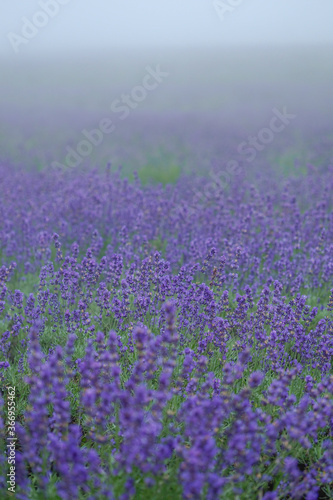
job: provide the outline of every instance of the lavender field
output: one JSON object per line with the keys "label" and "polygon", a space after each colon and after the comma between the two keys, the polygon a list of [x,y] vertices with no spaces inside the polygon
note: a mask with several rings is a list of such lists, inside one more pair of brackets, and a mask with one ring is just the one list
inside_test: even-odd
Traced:
{"label": "lavender field", "polygon": [[1,162],[1,248],[0,291],[2,411],[1,498],[7,497],[6,423],[11,411],[6,401],[15,386],[16,416],[16,497],[20,499],[219,499],[333,498],[333,377],[332,366],[333,344],[333,223],[332,214],[333,164],[327,159],[331,151],[318,136],[311,145],[313,163],[299,163],[287,174],[273,161],[262,168],[262,158],[252,164],[251,176],[245,174],[240,162],[226,183],[214,161],[213,174],[179,172],[167,163],[158,171],[145,167],[128,177],[116,166],[67,170],[26,168]]}
{"label": "lavender field", "polygon": [[[333,217],[332,48],[248,48],[245,40],[243,48],[156,50],[137,50],[52,53],[47,37],[75,10],[72,23],[80,29],[80,7],[50,0],[60,17],[28,42],[11,37],[13,48],[22,43],[18,57],[1,58],[0,114],[0,499],[43,500],[333,500]],[[211,6],[206,18],[223,33],[229,30]],[[235,19],[251,7],[230,2]],[[34,57],[38,36],[47,49]],[[171,21],[177,25],[179,2]]]}

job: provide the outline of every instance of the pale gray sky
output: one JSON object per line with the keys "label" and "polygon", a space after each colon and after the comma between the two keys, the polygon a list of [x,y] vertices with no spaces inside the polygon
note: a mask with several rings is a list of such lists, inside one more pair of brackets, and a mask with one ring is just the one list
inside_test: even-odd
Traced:
{"label": "pale gray sky", "polygon": [[[26,57],[41,54],[72,50],[106,49],[122,47],[191,46],[221,46],[251,44],[333,44],[333,0],[219,0],[220,7],[214,7],[214,0],[31,0],[2,0],[0,22],[0,55],[12,57]],[[25,18],[40,26],[27,28],[27,21],[21,18]],[[53,4],[54,14],[47,14],[42,8],[43,3],[45,10],[50,12]]]}

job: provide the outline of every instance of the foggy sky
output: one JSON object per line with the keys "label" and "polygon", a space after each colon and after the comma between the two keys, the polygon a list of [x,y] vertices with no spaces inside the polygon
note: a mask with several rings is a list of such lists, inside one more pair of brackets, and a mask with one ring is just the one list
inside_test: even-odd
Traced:
{"label": "foggy sky", "polygon": [[[97,49],[101,51],[120,48],[152,48],[162,46],[204,46],[225,47],[229,45],[274,44],[333,44],[333,0],[219,0],[219,8],[215,0],[93,0],[16,0],[1,2],[0,31],[0,55],[10,57],[25,57],[43,54],[62,53],[72,50],[88,51]],[[25,18],[44,24],[26,43],[19,39],[26,22]],[[42,4],[52,3],[57,2],[57,13],[52,17],[47,14],[38,15]],[[228,6],[223,14],[223,4]],[[17,50],[13,50],[15,43]]]}

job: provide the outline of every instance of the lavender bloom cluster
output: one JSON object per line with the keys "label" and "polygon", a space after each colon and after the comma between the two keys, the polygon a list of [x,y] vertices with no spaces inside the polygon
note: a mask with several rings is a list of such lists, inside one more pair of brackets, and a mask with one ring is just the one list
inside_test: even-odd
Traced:
{"label": "lavender bloom cluster", "polygon": [[[201,179],[180,178],[176,185],[141,186],[138,176],[131,182],[112,170],[68,173],[24,171],[4,164],[0,168],[2,191],[0,206],[0,374],[2,386],[16,385],[17,399],[16,497],[21,500],[49,498],[69,500],[80,499],[182,498],[187,499],[313,499],[333,497],[333,221],[332,210],[333,170],[329,168],[319,173],[312,169],[301,178],[282,181],[263,175],[254,186],[244,178],[235,180],[223,191],[218,184],[212,195],[194,206],[193,190],[200,191]],[[0,497],[6,496],[6,448],[0,444]],[[0,393],[0,442],[5,444],[6,420],[5,390]]]}

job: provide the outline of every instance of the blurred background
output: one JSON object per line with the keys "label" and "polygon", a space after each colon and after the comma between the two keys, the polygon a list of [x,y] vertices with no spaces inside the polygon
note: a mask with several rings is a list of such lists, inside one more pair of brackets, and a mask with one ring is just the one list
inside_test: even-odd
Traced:
{"label": "blurred background", "polygon": [[[167,2],[123,0],[18,0],[1,4],[0,33],[0,60],[1,68],[0,91],[0,160],[26,166],[36,165],[41,169],[50,168],[54,162],[70,167],[65,157],[87,138],[83,132],[98,128],[102,120],[111,120],[113,128],[98,145],[92,144],[88,155],[80,154],[79,169],[88,166],[122,165],[125,173],[146,168],[159,171],[164,168],[206,171],[214,159],[221,162],[240,157],[238,146],[269,124],[275,108],[282,111],[284,107],[296,117],[257,155],[263,163],[274,160],[284,170],[306,162],[316,163],[321,145],[330,158],[333,135],[330,128],[332,120],[333,57],[332,0],[235,0],[215,1],[171,0]],[[150,89],[141,90],[143,83],[149,81]]]}

